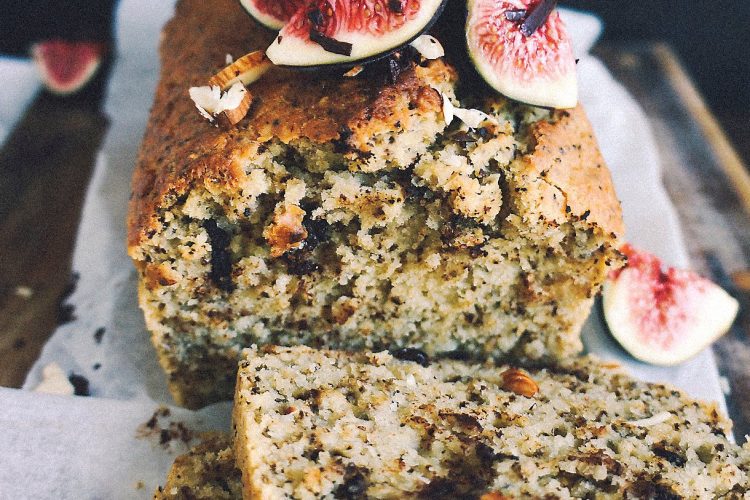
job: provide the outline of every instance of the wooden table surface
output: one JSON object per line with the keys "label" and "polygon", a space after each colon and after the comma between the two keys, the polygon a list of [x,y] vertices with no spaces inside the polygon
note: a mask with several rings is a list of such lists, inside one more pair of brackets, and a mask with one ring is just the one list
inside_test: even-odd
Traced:
{"label": "wooden table surface", "polygon": [[[98,96],[65,101],[40,93],[0,150],[0,328],[0,386],[19,387],[53,328],[71,314],[61,303],[71,286],[70,258],[85,190],[107,123],[98,106]],[[694,267],[729,289],[741,302],[744,310],[732,331],[713,346],[721,372],[728,382],[728,406],[739,439],[750,431],[750,387],[750,318],[747,292],[734,287],[731,275],[742,277],[750,262],[750,176],[668,46],[646,43],[638,45],[599,45],[594,51],[642,105],[652,122],[663,164],[665,185],[678,210]]]}

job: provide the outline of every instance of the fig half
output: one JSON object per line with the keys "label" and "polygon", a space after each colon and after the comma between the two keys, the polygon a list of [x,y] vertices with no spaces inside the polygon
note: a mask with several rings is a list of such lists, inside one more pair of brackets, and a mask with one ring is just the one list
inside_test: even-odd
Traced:
{"label": "fig half", "polygon": [[471,59],[480,76],[494,89],[512,99],[532,105],[555,108],[571,108],[577,106],[578,92],[575,62],[571,40],[558,13],[552,9],[555,3],[548,0],[467,0],[468,12],[466,30],[467,47]]}
{"label": "fig half", "polygon": [[336,64],[348,65],[380,58],[409,43],[429,28],[439,16],[446,0],[314,0],[295,13],[266,51],[268,58],[277,66],[312,67]]}
{"label": "fig half", "polygon": [[655,256],[626,244],[621,250],[628,258],[627,267],[613,273],[605,282],[603,293],[603,307],[605,319],[612,334],[625,350],[638,359],[652,364],[668,366],[678,364],[692,357],[729,330],[737,314],[739,306],[737,301],[717,285],[693,272],[670,267],[664,270],[659,259]]}
{"label": "fig half", "polygon": [[86,86],[96,73],[100,65],[107,46],[101,42],[69,41],[56,39],[35,43],[32,48],[32,53],[35,64],[39,70],[45,87],[53,93],[59,95],[71,95]]}
{"label": "fig half", "polygon": [[268,28],[274,30],[279,30],[290,20],[292,16],[306,4],[306,0],[240,0],[240,3],[250,16],[258,22]]}

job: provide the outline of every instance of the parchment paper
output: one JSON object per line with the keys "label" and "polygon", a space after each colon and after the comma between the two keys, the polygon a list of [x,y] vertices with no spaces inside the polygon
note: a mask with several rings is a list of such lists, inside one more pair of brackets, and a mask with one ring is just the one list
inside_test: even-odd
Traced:
{"label": "parchment paper", "polygon": [[[0,498],[92,498],[147,498],[163,479],[174,456],[186,447],[179,439],[165,449],[153,437],[135,438],[139,425],[147,422],[158,405],[172,403],[136,303],[136,276],[125,250],[125,216],[132,170],[145,125],[158,72],[157,42],[160,29],[171,15],[172,1],[120,0],[117,25],[118,56],[104,110],[112,121],[86,197],[72,268],[81,275],[76,290],[69,300],[75,307],[76,320],[59,328],[45,347],[40,358],[28,376],[24,389],[32,389],[40,382],[41,368],[54,360],[67,372],[83,375],[90,381],[92,398],[58,397],[0,388],[0,450]],[[659,161],[648,122],[636,103],[609,74],[600,62],[585,54],[602,31],[600,22],[593,16],[564,12],[577,45],[581,98],[593,123],[623,204],[630,242],[654,252],[672,264],[686,266],[688,261],[675,213],[660,182]],[[625,364],[636,377],[671,382],[694,396],[723,403],[716,366],[710,350],[677,368],[659,369],[633,361],[609,339],[596,309],[584,332],[585,343],[590,351]],[[230,404],[223,403],[197,412],[174,409],[167,420],[195,429],[227,429]],[[102,326],[106,330],[98,343],[94,334]]]}

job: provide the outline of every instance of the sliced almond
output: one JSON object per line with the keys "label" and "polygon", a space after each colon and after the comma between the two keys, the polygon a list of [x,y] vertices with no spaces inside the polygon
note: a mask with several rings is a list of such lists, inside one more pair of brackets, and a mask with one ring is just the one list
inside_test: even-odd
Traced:
{"label": "sliced almond", "polygon": [[245,89],[242,99],[236,108],[223,110],[217,117],[219,123],[222,127],[229,128],[240,122],[247,114],[253,100],[251,93]]}
{"label": "sliced almond", "polygon": [[505,371],[501,374],[502,380],[502,389],[530,398],[534,396],[538,392],[539,388],[537,384],[525,373],[520,370],[512,368]]}
{"label": "sliced almond", "polygon": [[264,51],[258,50],[247,54],[241,57],[210,78],[209,85],[214,86],[218,86],[221,90],[225,90],[240,81],[245,86],[249,85],[260,78],[263,74],[269,70],[273,65],[266,56]]}
{"label": "sliced almond", "polygon": [[358,75],[364,70],[364,66],[360,65],[358,65],[353,67],[342,75],[345,77],[354,77]]}
{"label": "sliced almond", "polygon": [[307,231],[302,223],[306,212],[296,205],[289,205],[283,207],[275,212],[272,223],[264,229],[263,236],[269,244],[271,257],[276,258],[293,249],[300,248],[303,244],[308,235]]}

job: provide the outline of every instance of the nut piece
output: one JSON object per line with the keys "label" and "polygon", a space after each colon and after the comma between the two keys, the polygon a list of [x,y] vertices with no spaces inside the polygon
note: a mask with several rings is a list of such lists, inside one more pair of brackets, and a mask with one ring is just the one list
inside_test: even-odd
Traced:
{"label": "nut piece", "polygon": [[509,497],[498,492],[490,492],[483,494],[480,498],[480,500],[513,500],[512,497]]}
{"label": "nut piece", "polygon": [[301,247],[308,235],[307,231],[302,224],[305,213],[298,205],[287,205],[279,211],[274,214],[273,221],[270,225],[266,227],[263,233],[264,237],[271,247],[270,255],[274,258],[279,257],[291,249],[295,249]]}
{"label": "nut piece", "polygon": [[354,77],[358,75],[364,70],[364,66],[360,65],[358,65],[353,67],[342,75],[345,77]]}
{"label": "nut piece", "polygon": [[220,125],[225,128],[229,128],[235,125],[239,122],[246,116],[253,101],[253,98],[250,92],[245,89],[243,97],[238,106],[232,109],[226,109],[219,114],[217,118]]}
{"label": "nut piece", "polygon": [[238,59],[210,78],[209,85],[214,86],[218,86],[223,91],[235,84],[239,82],[246,86],[257,80],[266,72],[270,69],[273,65],[266,56],[264,51],[258,50],[247,54]]}
{"label": "nut piece", "polygon": [[512,368],[505,371],[501,374],[502,380],[502,389],[530,398],[534,396],[538,392],[539,388],[537,384],[525,373],[515,368]]}

